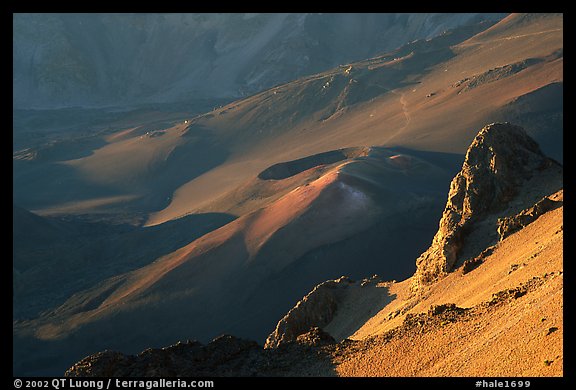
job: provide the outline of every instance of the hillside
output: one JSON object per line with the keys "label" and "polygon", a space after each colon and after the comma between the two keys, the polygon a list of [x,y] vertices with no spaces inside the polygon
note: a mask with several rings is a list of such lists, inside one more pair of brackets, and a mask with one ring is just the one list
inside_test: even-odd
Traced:
{"label": "hillside", "polygon": [[[355,288],[344,286],[332,308],[332,314],[321,323],[313,317],[291,319],[288,313],[267,341],[267,347],[273,348],[298,336],[297,331],[286,340],[285,334],[295,326],[300,329],[318,325],[338,340],[343,340],[342,348],[333,353],[335,371],[341,376],[563,376],[563,344],[563,210],[562,169],[539,154],[537,146],[523,143],[521,131],[512,138],[517,129],[510,126],[497,127],[493,125],[482,130],[471,145],[461,171],[452,181],[447,205],[436,236],[429,249],[417,259],[417,272],[410,278],[397,283],[384,283],[374,280]],[[465,232],[456,239],[450,229],[458,228],[448,222],[454,219],[454,202],[457,198],[469,207],[463,219],[467,225]],[[453,252],[456,260],[445,268],[437,267],[438,262],[449,261]],[[482,159],[481,154],[499,162],[497,167]],[[381,295],[377,305],[366,295]],[[504,135],[512,137],[509,142],[495,141]],[[505,156],[507,147],[517,148],[513,154]],[[495,186],[508,185],[509,189],[493,190]],[[490,196],[497,208],[490,209]],[[522,169],[528,169],[528,173],[522,180]],[[319,308],[313,303],[308,313]],[[400,350],[403,359],[395,359]],[[463,185],[462,176],[469,182]]]}
{"label": "hillside", "polygon": [[16,108],[40,108],[121,106],[148,103],[171,103],[189,100],[223,98],[235,99],[345,63],[370,57],[395,48],[413,40],[430,38],[451,28],[484,20],[497,21],[507,14],[457,14],[323,13],[199,13],[15,13],[13,17],[13,101]]}
{"label": "hillside", "polygon": [[[334,358],[337,374],[343,376],[492,376],[524,377],[564,375],[563,290],[563,207],[547,213],[525,228],[500,242],[492,254],[485,257],[480,266],[463,275],[462,267],[431,288],[426,297],[408,310],[403,310],[408,300],[397,299],[361,326],[350,338],[355,341]],[[388,295],[407,298],[410,280],[389,287]],[[561,191],[551,197],[557,201],[563,200]],[[402,363],[392,357],[402,354]]]}
{"label": "hillside", "polygon": [[[531,147],[529,139],[523,144],[524,131],[514,126],[494,124],[486,127],[478,134],[468,151],[461,171],[452,181],[446,210],[450,210],[456,194],[465,191],[464,198],[494,196],[493,183],[509,183],[514,176],[513,190],[498,208],[485,212],[471,207],[471,215],[464,217],[468,227],[456,253],[457,261],[433,278],[421,278],[431,261],[445,261],[437,247],[446,244],[437,238],[418,260],[415,275],[400,281],[383,281],[376,276],[356,282],[346,277],[320,284],[282,318],[262,349],[255,343],[228,336],[216,339],[205,346],[199,343],[180,344],[160,350],[154,349],[134,357],[108,351],[90,356],[74,365],[66,373],[71,376],[166,375],[183,372],[190,375],[337,376],[563,376],[563,208],[562,167]],[[525,177],[502,167],[519,168],[517,164],[521,159],[531,173]],[[445,221],[454,216],[445,210],[437,235],[447,236]],[[478,234],[486,235],[489,230],[496,233],[495,242],[479,242]],[[498,165],[479,159],[478,155],[491,156]],[[214,353],[221,353],[219,361],[211,360]],[[174,354],[179,357],[169,360],[159,358]],[[474,248],[480,253],[472,257],[469,248]],[[467,185],[460,183],[462,175],[469,181]],[[476,163],[473,174],[467,168]],[[515,154],[505,153],[519,147]],[[503,138],[509,137],[506,143],[498,142]]]}
{"label": "hillside", "polygon": [[13,206],[13,321],[17,322],[34,318],[61,305],[73,294],[91,287],[104,279],[142,267],[160,256],[236,219],[228,214],[208,213],[201,215],[194,215],[152,228],[145,229],[126,224],[111,225],[106,223],[83,220],[39,216],[17,206]]}
{"label": "hillside", "polygon": [[[464,27],[432,39],[417,41],[373,59],[347,65],[288,83],[199,115],[188,115],[182,109],[169,113],[154,109],[122,121],[111,117],[89,132],[90,126],[78,126],[74,132],[61,130],[60,138],[51,135],[55,130],[27,128],[25,139],[36,141],[14,150],[14,194],[22,207],[44,215],[98,213],[117,219],[127,211],[153,225],[186,215],[207,210],[222,212],[212,201],[229,193],[271,165],[344,148],[376,146],[409,148],[415,150],[462,154],[475,135],[472,130],[492,122],[531,118],[522,124],[553,158],[562,161],[562,102],[563,59],[562,16],[546,14],[517,26],[523,15],[513,15],[499,22],[498,37],[472,44],[469,40],[487,28],[486,24]],[[473,78],[485,80],[466,90],[467,84]],[[514,71],[490,72],[503,67],[512,67]],[[486,79],[484,73],[496,73]]]}
{"label": "hillside", "polygon": [[[37,319],[18,324],[17,359],[27,365],[25,355],[32,350],[35,357],[58,352],[51,358],[54,365],[65,365],[66,361],[103,347],[134,351],[150,345],[162,345],[187,337],[191,332],[204,343],[224,332],[263,341],[279,317],[301,296],[320,280],[333,278],[344,273],[358,277],[375,270],[397,278],[408,277],[414,270],[414,264],[402,260],[416,256],[427,246],[428,234],[441,212],[443,187],[449,182],[451,173],[424,158],[383,148],[347,150],[342,160],[324,165],[320,157],[310,163],[314,166],[283,179],[265,178],[273,172],[283,172],[282,166],[271,167],[253,180],[265,187],[270,179],[285,194],[260,203],[258,208],[154,261],[129,273],[118,273],[86,290],[73,295],[57,309]],[[25,342],[26,338],[52,343],[78,338],[93,341],[49,348]],[[408,248],[395,245],[405,230],[413,231],[413,243]],[[132,328],[135,320],[149,325],[135,333]],[[144,228],[142,234],[151,229],[163,230],[163,225]],[[389,258],[382,260],[377,253],[389,252]],[[403,218],[409,212],[415,219]],[[354,256],[359,256],[353,263],[348,260]],[[289,166],[298,166],[298,162],[291,162]]]}

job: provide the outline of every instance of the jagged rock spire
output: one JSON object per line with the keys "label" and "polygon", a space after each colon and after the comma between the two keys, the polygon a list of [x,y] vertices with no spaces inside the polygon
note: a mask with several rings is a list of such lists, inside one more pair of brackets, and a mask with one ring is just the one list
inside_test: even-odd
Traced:
{"label": "jagged rock spire", "polygon": [[486,216],[505,209],[510,201],[516,196],[522,184],[536,173],[554,164],[553,160],[546,157],[541,151],[537,143],[520,127],[507,123],[494,123],[484,127],[476,136],[467,151],[461,171],[455,176],[451,183],[446,206],[439,224],[439,228],[430,247],[416,260],[417,268],[413,286],[416,290],[422,285],[430,284],[450,271],[457,262],[459,253],[466,237],[474,224]]}

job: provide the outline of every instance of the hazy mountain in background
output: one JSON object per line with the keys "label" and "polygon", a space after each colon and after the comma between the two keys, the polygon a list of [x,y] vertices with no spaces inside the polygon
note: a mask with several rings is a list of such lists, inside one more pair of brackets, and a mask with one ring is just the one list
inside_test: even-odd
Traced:
{"label": "hazy mountain in background", "polygon": [[229,14],[14,14],[13,19],[13,100],[15,108],[53,108],[71,106],[108,106],[145,103],[162,103],[204,98],[236,98],[257,92],[269,87],[349,62],[370,57],[417,39],[430,38],[456,26],[487,20],[500,20],[504,14]]}

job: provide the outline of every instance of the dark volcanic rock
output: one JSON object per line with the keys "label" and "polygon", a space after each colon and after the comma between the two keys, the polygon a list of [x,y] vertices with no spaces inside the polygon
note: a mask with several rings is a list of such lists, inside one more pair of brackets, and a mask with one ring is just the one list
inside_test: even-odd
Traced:
{"label": "dark volcanic rock", "polygon": [[181,376],[232,376],[240,374],[249,375],[244,370],[259,358],[258,352],[262,350],[255,341],[240,339],[226,334],[215,339],[205,346],[195,341],[180,342],[171,346],[160,349],[147,349],[137,355],[126,355],[118,352],[108,351],[100,352],[83,359],[66,371],[65,376],[74,377],[82,377],[87,376],[94,377],[155,377],[162,376],[166,377]]}
{"label": "dark volcanic rock", "polygon": [[[543,155],[537,143],[527,135],[523,128],[506,123],[494,123],[483,128],[474,139],[468,150],[461,170],[452,180],[446,206],[439,224],[439,228],[429,249],[417,259],[417,268],[413,286],[416,291],[423,285],[429,284],[451,271],[459,260],[459,256],[466,245],[472,245],[474,240],[480,241],[486,240],[477,247],[484,248],[492,244],[489,240],[496,234],[494,216],[510,215],[514,208],[530,206],[535,195],[540,198],[562,187],[562,169],[559,164]],[[527,183],[534,178],[547,178],[535,186]],[[474,239],[469,238],[473,233],[477,233]]]}
{"label": "dark volcanic rock", "polygon": [[65,376],[74,377],[95,376],[106,377],[115,376],[121,373],[126,373],[131,371],[130,367],[136,362],[137,358],[134,356],[129,356],[118,352],[106,350],[87,357],[78,362],[68,370],[65,372]]}
{"label": "dark volcanic rock", "polygon": [[462,274],[466,274],[478,267],[479,265],[483,263],[484,259],[488,256],[492,254],[494,250],[494,246],[490,246],[483,251],[477,256],[473,258],[469,259],[466,260],[463,265],[462,270]]}
{"label": "dark volcanic rock", "polygon": [[319,346],[323,345],[336,343],[336,340],[329,334],[318,327],[312,327],[309,332],[300,335],[296,338],[296,342],[300,344],[312,346]]}
{"label": "dark volcanic rock", "polygon": [[206,345],[193,341],[181,342],[163,349],[148,349],[137,355],[126,355],[122,353],[110,351],[100,352],[82,359],[65,372],[66,377],[216,377],[279,376],[313,376],[330,371],[331,364],[328,349],[335,344],[335,340],[328,334],[319,328],[313,328],[294,340],[283,344],[280,348],[264,349],[255,342],[226,335],[218,337]]}

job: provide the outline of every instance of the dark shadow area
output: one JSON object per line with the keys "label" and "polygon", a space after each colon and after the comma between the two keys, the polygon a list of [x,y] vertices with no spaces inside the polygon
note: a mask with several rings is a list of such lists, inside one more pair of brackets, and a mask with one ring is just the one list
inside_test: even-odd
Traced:
{"label": "dark shadow area", "polygon": [[[138,296],[136,300],[128,300],[111,310],[96,314],[92,321],[65,332],[64,338],[45,341],[38,338],[31,329],[37,329],[46,324],[59,324],[58,319],[67,319],[65,311],[71,309],[62,307],[57,313],[42,317],[34,322],[19,321],[15,326],[13,367],[16,375],[28,376],[45,375],[60,375],[73,364],[89,354],[108,349],[129,353],[137,353],[147,348],[160,348],[192,337],[206,342],[222,333],[221,325],[233,318],[243,307],[236,301],[231,281],[237,279],[241,273],[242,262],[237,260],[248,256],[242,237],[238,236],[226,245],[204,254],[179,265],[153,287]],[[86,311],[92,306],[85,298],[94,298],[96,303],[104,295],[109,294],[118,279],[114,278],[103,281],[87,294],[83,292],[72,297],[74,301],[87,302]],[[216,266],[224,267],[230,272],[218,280],[211,273],[211,268],[216,260],[220,260]],[[169,291],[174,294],[165,294],[160,300],[155,294],[158,290]],[[209,287],[196,291],[194,287],[201,284],[206,280]]]}
{"label": "dark shadow area", "polygon": [[[165,160],[137,174],[128,174],[125,182],[116,182],[108,184],[95,183],[89,176],[72,167],[58,162],[70,157],[69,153],[75,153],[75,158],[93,153],[90,146],[101,146],[102,141],[96,138],[89,139],[86,150],[76,150],[71,145],[78,141],[68,141],[56,142],[45,148],[45,152],[39,151],[24,151],[13,159],[13,198],[18,204],[27,209],[42,209],[70,203],[93,200],[110,197],[113,202],[123,202],[120,206],[112,204],[110,207],[117,209],[121,207],[128,212],[138,213],[158,211],[167,206],[173,193],[176,189],[225,161],[229,154],[228,150],[224,147],[208,132],[203,133],[175,148]],[[166,122],[158,122],[152,125],[140,126],[136,131],[158,134],[170,124]],[[28,159],[26,153],[35,154],[36,158]],[[43,152],[53,155],[40,157]],[[129,196],[128,200],[122,200],[122,196]]]}
{"label": "dark shadow area", "polygon": [[[360,188],[383,208],[381,216],[368,228],[338,241],[314,248],[293,261],[280,272],[272,274],[266,278],[261,286],[254,286],[243,279],[244,294],[246,312],[240,314],[226,332],[262,342],[273,330],[279,319],[318,284],[345,275],[357,281],[377,274],[384,280],[395,280],[400,281],[412,276],[416,268],[416,260],[429,246],[438,227],[452,179],[462,166],[463,156],[459,154],[421,151],[404,148],[371,147],[342,170],[348,182],[356,188]],[[252,268],[251,273],[256,275],[267,272],[267,263],[274,262],[274,258],[290,256],[290,249],[283,245],[284,240],[290,240],[290,233],[286,227],[274,233],[260,249],[254,261],[258,266]],[[399,171],[391,173],[387,160],[397,152],[416,157],[444,171],[433,176],[422,175],[416,176],[406,175]],[[306,215],[299,216],[301,221],[308,217],[312,222],[316,219],[313,209]],[[410,207],[397,203],[413,199]]]}
{"label": "dark shadow area", "polygon": [[339,329],[333,332],[333,337],[338,341],[342,341],[349,338],[361,328],[372,318],[397,298],[397,294],[389,294],[389,288],[366,285],[363,287],[356,287],[356,289],[362,289],[361,293],[362,306],[354,308],[353,313],[350,313],[349,307],[344,306],[347,304],[353,306],[358,297],[352,291],[340,304],[336,313],[337,316],[332,320],[332,323],[337,323]]}
{"label": "dark shadow area", "polygon": [[[131,354],[110,350],[88,356],[68,367],[67,376],[76,377],[122,378],[133,377],[206,377],[210,378],[235,377],[336,376],[332,360],[332,352],[336,346],[334,340],[320,330],[312,329],[298,342],[289,343],[274,349],[265,349],[254,341],[229,335],[222,335],[205,344],[194,340],[188,340],[160,348],[151,348]],[[46,365],[50,358],[39,351],[38,355],[42,356],[30,363],[36,366]],[[57,349],[55,343],[40,342],[39,346],[45,350]],[[46,371],[40,370],[35,372],[35,376],[51,376]],[[14,366],[14,373],[20,372],[20,367]],[[56,376],[64,375],[63,371]],[[215,383],[221,383],[220,379]]]}
{"label": "dark shadow area", "polygon": [[563,164],[563,82],[555,82],[519,97],[496,112],[493,117],[493,122],[509,122],[524,128],[528,134],[538,142],[543,153],[557,161]]}
{"label": "dark shadow area", "polygon": [[50,140],[37,146],[32,147],[14,152],[13,157],[16,159],[29,159],[37,162],[54,161],[64,161],[78,159],[92,155],[94,150],[102,147],[107,144],[99,135],[95,134],[96,135],[81,136]]}
{"label": "dark shadow area", "polygon": [[[401,281],[411,276],[416,269],[415,260],[420,254],[427,249],[438,226],[438,220],[442,212],[443,203],[440,201],[413,224],[409,223],[399,226],[390,226],[390,221],[383,221],[372,226],[367,230],[341,241],[314,249],[301,257],[277,274],[270,276],[261,286],[257,287],[242,306],[246,308],[257,308],[250,312],[245,312],[227,332],[244,337],[251,338],[263,343],[268,335],[272,332],[281,318],[301,299],[317,285],[327,280],[336,279],[342,276],[348,276],[354,280],[361,280],[376,274],[384,280],[394,280]],[[399,244],[408,240],[410,245]]]}
{"label": "dark shadow area", "polygon": [[[107,109],[72,107],[67,108],[55,109],[17,109],[13,110],[13,125],[15,135],[28,132],[35,132],[40,133],[47,132],[72,130],[82,128],[91,128],[97,125],[103,125],[118,120],[127,115],[127,111],[116,111],[112,109]],[[128,112],[132,113],[132,109]]]}
{"label": "dark shadow area", "polygon": [[150,227],[137,227],[127,224],[121,225],[102,222],[87,222],[70,218],[66,220],[38,216],[16,207],[14,207],[13,226],[14,319],[34,318],[42,312],[58,306],[76,292],[86,289],[107,278],[125,273],[143,266],[234,220],[235,216],[217,213],[190,215],[162,224]]}
{"label": "dark shadow area", "polygon": [[230,154],[229,150],[216,140],[216,137],[209,133],[203,133],[194,140],[176,147],[169,155],[165,162],[157,167],[143,184],[146,188],[143,196],[133,202],[133,207],[139,211],[150,212],[159,211],[168,206],[175,191],[183,185],[198,177],[223,163]]}
{"label": "dark shadow area", "polygon": [[87,200],[102,197],[120,196],[124,193],[111,186],[93,183],[78,172],[73,167],[54,162],[41,162],[21,160],[13,160],[13,201],[27,209],[40,209],[51,206]]}
{"label": "dark shadow area", "polygon": [[[449,172],[454,172],[455,176],[460,169],[463,163],[465,155],[463,154],[429,151],[420,150],[403,147],[389,147],[388,150],[397,152],[403,154],[411,155],[431,163]],[[449,188],[446,188],[447,193]]]}
{"label": "dark shadow area", "polygon": [[335,150],[317,154],[288,162],[278,163],[271,166],[258,174],[258,178],[262,180],[281,180],[295,175],[311,168],[322,165],[330,164],[352,158],[357,157],[362,154],[363,150],[362,148],[344,148],[346,149]]}

